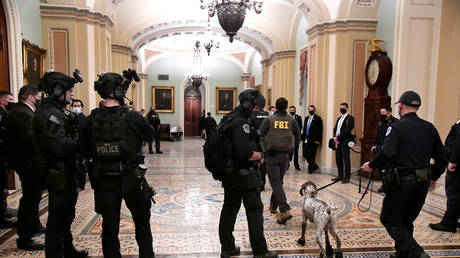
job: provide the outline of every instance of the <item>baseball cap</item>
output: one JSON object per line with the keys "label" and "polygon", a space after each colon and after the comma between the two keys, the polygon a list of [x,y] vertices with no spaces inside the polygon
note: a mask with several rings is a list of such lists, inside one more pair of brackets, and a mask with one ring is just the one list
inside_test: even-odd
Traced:
{"label": "baseball cap", "polygon": [[394,104],[396,104],[400,103],[406,105],[415,107],[419,107],[421,105],[421,101],[420,97],[416,92],[412,91],[407,91],[403,93],[399,99],[399,101]]}

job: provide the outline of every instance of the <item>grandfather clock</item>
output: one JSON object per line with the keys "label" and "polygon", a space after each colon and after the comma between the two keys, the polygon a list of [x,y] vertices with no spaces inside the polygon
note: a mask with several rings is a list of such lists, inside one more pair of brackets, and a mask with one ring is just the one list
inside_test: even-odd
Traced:
{"label": "grandfather clock", "polygon": [[[392,63],[386,52],[380,47],[379,42],[384,42],[380,40],[370,40],[370,51],[371,53],[365,68],[365,81],[368,88],[368,94],[364,101],[365,102],[364,117],[364,129],[362,142],[361,163],[369,161],[374,155],[371,150],[377,134],[377,129],[380,118],[380,109],[382,106],[390,104],[390,98],[388,95],[388,87],[392,74]],[[367,177],[371,177],[368,173],[363,175]]]}

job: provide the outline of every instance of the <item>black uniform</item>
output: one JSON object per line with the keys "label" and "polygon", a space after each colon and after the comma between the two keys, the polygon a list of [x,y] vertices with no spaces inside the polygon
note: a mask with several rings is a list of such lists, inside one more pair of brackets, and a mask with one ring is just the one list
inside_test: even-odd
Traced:
{"label": "black uniform", "polygon": [[46,174],[46,183],[49,193],[49,199],[48,216],[45,239],[45,253],[47,257],[56,257],[69,256],[76,252],[72,242],[71,225],[75,215],[75,207],[78,195],[77,188],[77,180],[78,170],[76,165],[77,157],[79,150],[77,117],[72,113],[64,110],[64,105],[53,99],[45,99],[33,119],[33,127],[37,142],[37,146],[40,152],[43,164],[45,164],[48,170]]}
{"label": "black uniform", "polygon": [[232,113],[234,121],[231,126],[226,132],[224,139],[224,157],[228,160],[233,160],[233,173],[225,173],[223,177],[224,195],[224,202],[221,213],[219,227],[219,234],[222,251],[229,254],[235,249],[235,239],[233,235],[234,227],[237,215],[241,205],[242,199],[246,212],[250,241],[254,255],[262,255],[268,252],[267,246],[263,231],[263,205],[260,195],[260,190],[257,186],[248,186],[248,171],[256,167],[255,161],[247,161],[257,149],[255,138],[247,121],[248,115],[238,106]]}
{"label": "black uniform", "polygon": [[151,215],[150,211],[151,203],[150,197],[141,190],[141,185],[143,177],[139,170],[139,164],[143,164],[142,147],[142,142],[152,140],[152,129],[144,117],[138,113],[123,106],[115,106],[113,107],[105,107],[93,110],[87,121],[82,127],[82,134],[86,157],[91,159],[90,180],[95,193],[95,211],[103,216],[102,233],[102,239],[103,253],[105,257],[121,257],[118,235],[119,231],[121,203],[123,199],[131,213],[136,227],[136,240],[139,247],[139,257],[154,257],[151,232],[149,220]]}
{"label": "black uniform", "polygon": [[[153,134],[153,138],[155,139],[155,143],[156,153],[161,153],[160,146],[160,126],[161,122],[158,113],[157,113],[153,110],[151,110],[147,115],[147,119],[149,123],[153,128],[154,129]],[[149,141],[148,140],[149,152],[151,154],[153,154],[153,149],[152,147],[153,139]]]}
{"label": "black uniform", "polygon": [[212,128],[216,126],[217,126],[217,124],[214,118],[210,116],[207,116],[204,123],[205,127],[206,134],[209,134]]}
{"label": "black uniform", "polygon": [[[262,149],[260,145],[260,134],[259,129],[263,121],[267,118],[268,118],[269,114],[267,111],[261,110],[257,112],[252,112],[249,121],[251,128],[255,134],[255,138],[257,146],[257,151],[262,153]],[[266,180],[266,164],[264,163],[259,167],[262,180],[265,186]]]}
{"label": "black uniform", "polygon": [[460,218],[460,151],[460,119],[452,127],[446,139],[445,145],[448,152],[450,162],[457,165],[456,170],[452,172],[451,171],[447,171],[445,182],[445,187],[447,199],[447,209],[440,223],[443,226],[447,229],[452,231],[456,231],[457,223]]}
{"label": "black uniform", "polygon": [[447,157],[438,133],[435,127],[430,123],[419,118],[416,113],[408,113],[402,117],[400,121],[395,123],[388,127],[384,144],[374,160],[369,163],[370,168],[383,169],[388,161],[392,162],[392,166],[397,172],[398,178],[386,193],[383,203],[380,219],[390,235],[395,241],[396,256],[401,257],[419,257],[423,250],[413,237],[413,222],[417,217],[425,201],[428,189],[430,178],[423,180],[423,175],[430,166],[430,160],[432,157],[435,161],[435,165],[431,165],[431,180],[437,180],[443,172],[447,164]]}
{"label": "black uniform", "polygon": [[0,107],[0,227],[8,227],[13,224],[9,220],[7,213],[7,207],[8,185],[8,167],[7,163],[8,159],[8,150],[6,145],[7,137],[7,111]]}
{"label": "black uniform", "polygon": [[[294,146],[294,152],[292,153],[290,153],[290,159],[291,161],[293,157],[294,159],[294,165],[296,170],[300,170],[300,168],[298,160],[299,143],[300,142],[296,142]],[[295,121],[297,121],[299,132],[301,132],[302,128],[302,119],[300,115],[294,114],[293,117]]]}
{"label": "black uniform", "polygon": [[375,153],[379,152],[382,147],[384,142],[387,129],[390,125],[398,121],[398,119],[392,116],[390,116],[390,117],[388,120],[382,121],[379,122],[378,127],[376,138],[374,144],[375,148],[376,146]]}

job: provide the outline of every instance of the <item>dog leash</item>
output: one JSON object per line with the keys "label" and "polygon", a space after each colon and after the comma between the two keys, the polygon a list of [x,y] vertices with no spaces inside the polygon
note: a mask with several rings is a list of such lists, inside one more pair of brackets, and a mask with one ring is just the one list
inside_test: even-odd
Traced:
{"label": "dog leash", "polygon": [[[330,186],[340,181],[341,181],[341,179],[337,179],[333,181],[333,182],[326,185],[316,190],[317,192]],[[358,173],[362,170],[360,169],[358,169],[358,170],[350,174],[350,176]]]}

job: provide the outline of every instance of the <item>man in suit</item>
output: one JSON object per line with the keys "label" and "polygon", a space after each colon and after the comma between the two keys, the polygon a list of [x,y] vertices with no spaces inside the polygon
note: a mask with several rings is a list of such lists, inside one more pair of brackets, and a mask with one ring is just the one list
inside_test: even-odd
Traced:
{"label": "man in suit", "polygon": [[[161,122],[158,113],[156,113],[155,109],[151,108],[151,109],[147,115],[147,120],[154,130],[153,134],[154,136],[156,152],[157,154],[161,154],[163,153],[160,149],[160,133],[161,135],[160,128]],[[152,147],[153,139],[148,142],[149,150],[149,154],[154,154]]]}
{"label": "man in suit", "polygon": [[307,160],[308,164],[308,173],[311,174],[316,170],[320,168],[315,162],[317,148],[321,143],[322,139],[323,125],[322,118],[315,114],[316,110],[315,105],[310,105],[308,108],[309,115],[305,118],[304,126],[302,134],[303,148],[303,157]]}
{"label": "man in suit", "polygon": [[42,194],[42,171],[40,170],[38,152],[36,147],[32,124],[32,119],[36,110],[37,105],[41,99],[40,93],[34,88],[30,86],[23,86],[19,92],[19,102],[13,106],[8,115],[8,134],[9,164],[18,174],[21,182],[22,190],[22,197],[20,200],[17,217],[18,218],[17,227],[17,233],[19,237],[17,240],[17,248],[28,250],[39,250],[43,249],[43,245],[31,239],[37,233],[44,233],[45,231],[39,220],[39,205]]}
{"label": "man in suit", "polygon": [[[302,128],[302,120],[301,116],[296,114],[296,107],[294,106],[290,106],[289,108],[289,112],[296,122],[297,122],[299,130],[303,129]],[[296,170],[301,170],[298,161],[298,157],[299,143],[296,142],[293,155],[290,152],[290,160],[292,160],[292,155],[294,158],[294,165]]]}
{"label": "man in suit", "polygon": [[206,135],[208,135],[213,127],[217,126],[217,124],[215,120],[211,115],[211,112],[209,112],[208,111],[207,116],[204,123],[205,127]]}
{"label": "man in suit", "polygon": [[[343,102],[340,106],[340,112],[342,115],[338,118],[333,132],[334,138],[333,138],[336,145],[336,161],[338,172],[338,176],[332,180],[342,180],[342,183],[345,184],[349,183],[350,175],[350,149],[348,143],[352,136],[352,131],[354,127],[354,118],[348,112],[348,104]],[[344,166],[345,168],[345,176],[344,173]]]}

